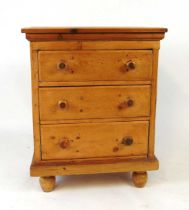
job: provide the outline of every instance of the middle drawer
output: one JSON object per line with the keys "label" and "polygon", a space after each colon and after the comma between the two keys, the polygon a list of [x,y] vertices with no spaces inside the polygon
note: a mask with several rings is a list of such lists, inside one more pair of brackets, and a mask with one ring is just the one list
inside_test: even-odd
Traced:
{"label": "middle drawer", "polygon": [[132,117],[144,117],[150,115],[150,85],[141,85],[137,86],[113,86],[79,87],[68,87],[46,88],[39,88],[40,114],[40,120],[55,120],[78,119],[92,119],[109,118]]}

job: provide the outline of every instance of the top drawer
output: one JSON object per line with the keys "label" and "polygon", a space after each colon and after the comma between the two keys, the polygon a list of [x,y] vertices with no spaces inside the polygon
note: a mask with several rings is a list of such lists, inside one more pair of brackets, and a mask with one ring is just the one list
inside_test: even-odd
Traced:
{"label": "top drawer", "polygon": [[40,51],[38,56],[39,62],[39,80],[49,82],[67,82],[104,81],[111,81],[142,80],[150,80],[152,72],[152,50],[101,50],[97,51],[93,50],[84,50],[82,51]]}

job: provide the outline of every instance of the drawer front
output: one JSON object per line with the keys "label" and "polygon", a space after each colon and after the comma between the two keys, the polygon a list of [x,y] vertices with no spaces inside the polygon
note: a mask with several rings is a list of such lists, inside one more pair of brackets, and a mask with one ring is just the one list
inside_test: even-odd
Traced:
{"label": "drawer front", "polygon": [[92,123],[70,124],[48,125],[42,125],[41,128],[42,157],[43,160],[69,159],[82,158],[105,157],[124,156],[143,156],[147,155],[148,130],[149,124],[147,121],[136,121],[134,122],[122,122],[100,123]]}
{"label": "drawer front", "polygon": [[150,80],[152,71],[152,50],[120,50],[110,51],[103,50],[99,51],[43,51],[39,52],[39,81],[48,81],[57,82],[59,81],[66,82],[99,81],[114,81],[137,80]]}
{"label": "drawer front", "polygon": [[109,86],[87,87],[79,87],[75,88],[71,87],[51,88],[39,88],[40,112],[40,119],[44,121],[47,120],[54,120],[77,119],[107,118],[136,117],[140,117],[149,116],[150,112],[150,85],[143,85],[139,86]]}

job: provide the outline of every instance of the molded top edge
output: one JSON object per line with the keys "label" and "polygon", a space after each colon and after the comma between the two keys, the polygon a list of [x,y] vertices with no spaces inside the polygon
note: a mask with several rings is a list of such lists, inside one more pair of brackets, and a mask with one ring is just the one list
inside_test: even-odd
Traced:
{"label": "molded top edge", "polygon": [[72,34],[95,34],[114,33],[156,33],[164,33],[168,31],[167,28],[163,28],[139,27],[69,27],[31,27],[27,28],[22,28],[21,31],[22,33],[37,34],[53,33]]}

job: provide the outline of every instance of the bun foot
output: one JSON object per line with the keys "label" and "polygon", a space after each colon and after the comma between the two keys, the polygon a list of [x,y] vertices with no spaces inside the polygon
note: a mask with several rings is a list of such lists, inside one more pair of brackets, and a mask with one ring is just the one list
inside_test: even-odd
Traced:
{"label": "bun foot", "polygon": [[135,186],[140,188],[144,187],[147,181],[147,172],[145,171],[143,172],[133,172],[132,176],[132,180]]}
{"label": "bun foot", "polygon": [[40,183],[40,185],[43,191],[46,192],[51,192],[55,187],[55,176],[51,176],[47,177],[40,177],[39,181]]}

